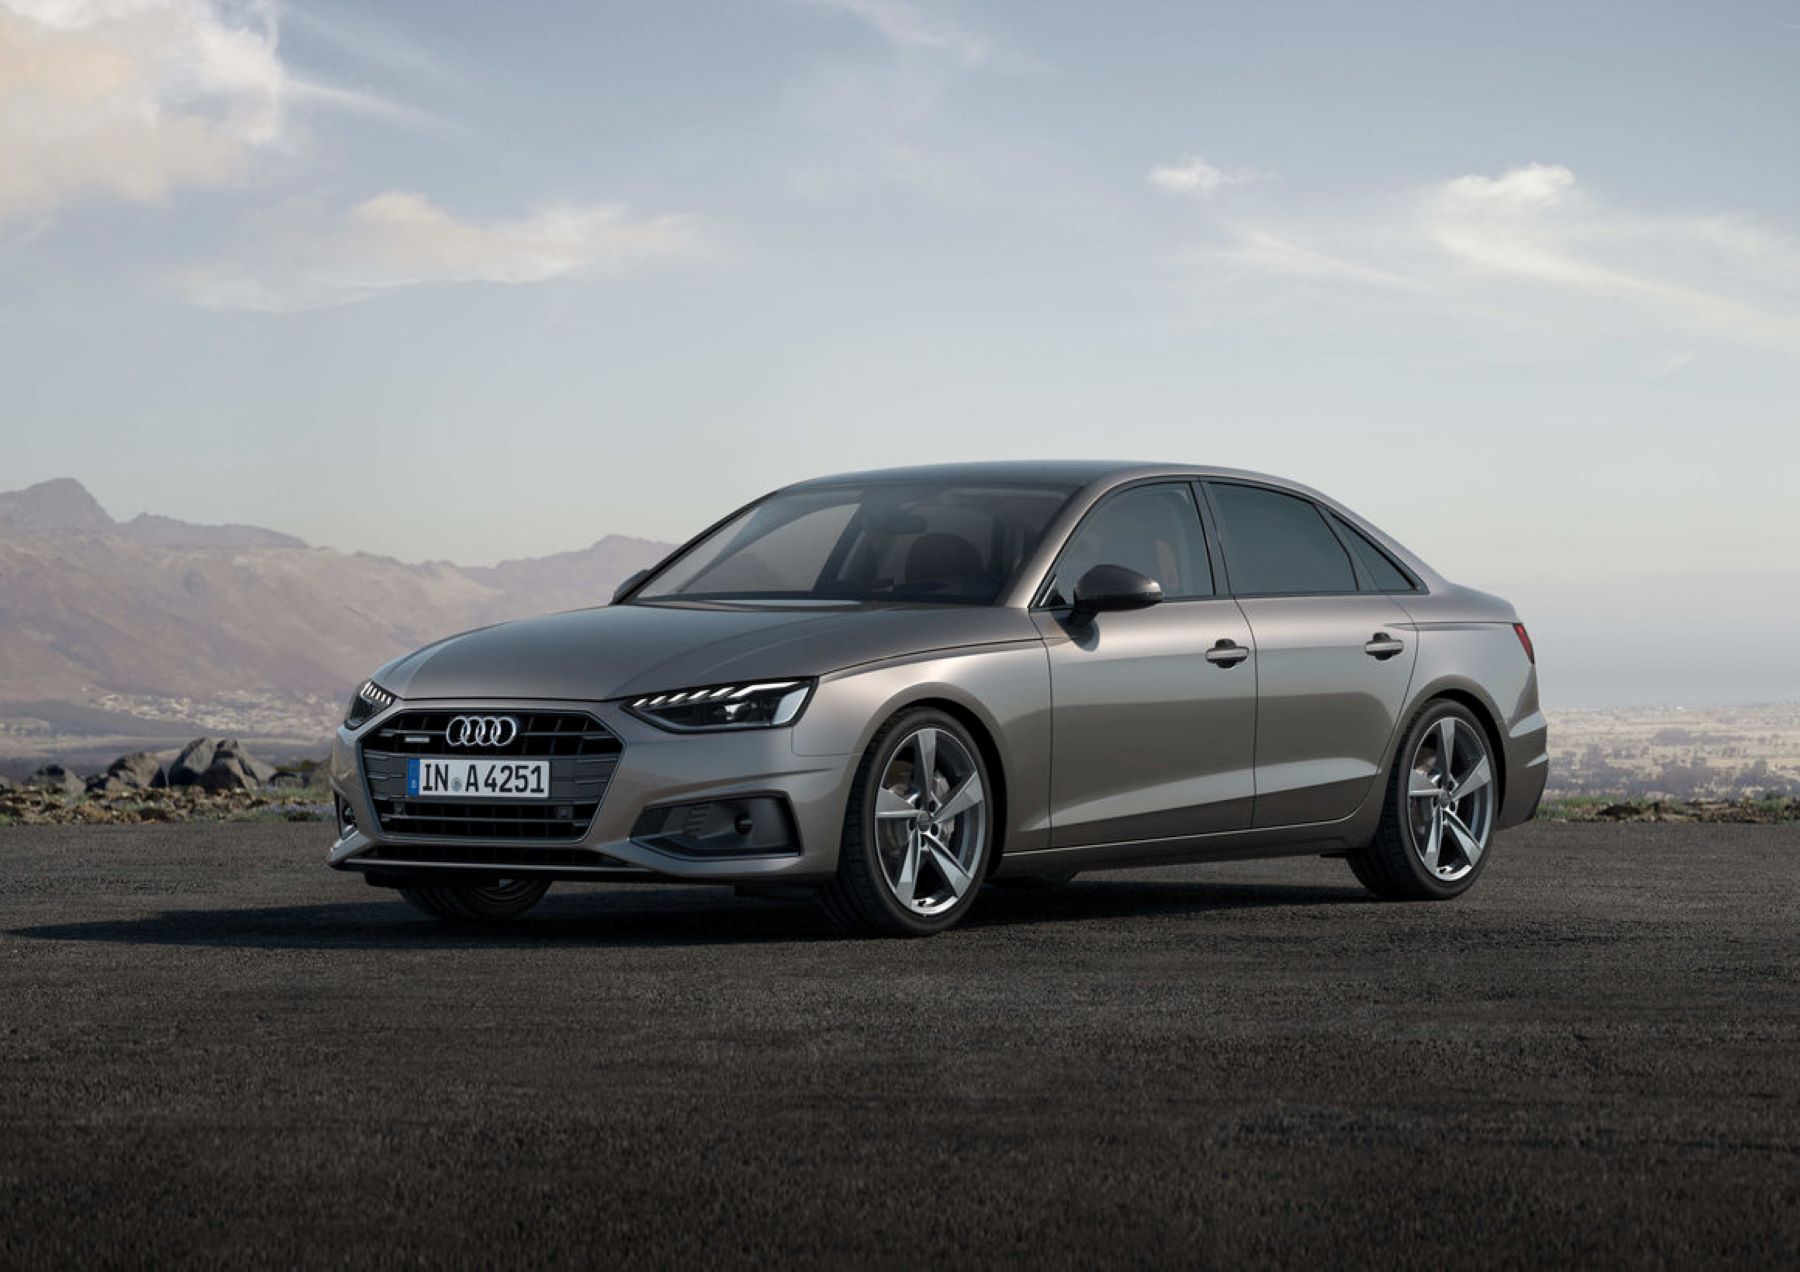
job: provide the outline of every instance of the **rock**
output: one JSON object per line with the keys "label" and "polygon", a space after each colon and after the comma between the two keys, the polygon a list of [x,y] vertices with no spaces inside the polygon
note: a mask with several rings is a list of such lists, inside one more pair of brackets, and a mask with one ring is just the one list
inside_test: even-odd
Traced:
{"label": "rock", "polygon": [[220,744],[216,739],[198,738],[185,745],[166,770],[166,780],[169,786],[189,787],[199,785],[203,776],[211,766]]}
{"label": "rock", "polygon": [[11,779],[0,773],[0,793],[10,792],[17,789],[17,784]]}
{"label": "rock", "polygon": [[26,780],[26,785],[32,788],[73,795],[81,794],[85,789],[85,781],[61,764],[50,763],[41,767]]}
{"label": "rock", "polygon": [[110,780],[116,780],[123,789],[151,789],[167,786],[167,770],[157,756],[149,752],[140,751],[119,757],[110,764],[104,777]]}
{"label": "rock", "polygon": [[228,740],[218,744],[212,755],[211,761],[199,779],[199,786],[208,791],[258,791],[276,775],[273,767],[255,758],[235,740]]}

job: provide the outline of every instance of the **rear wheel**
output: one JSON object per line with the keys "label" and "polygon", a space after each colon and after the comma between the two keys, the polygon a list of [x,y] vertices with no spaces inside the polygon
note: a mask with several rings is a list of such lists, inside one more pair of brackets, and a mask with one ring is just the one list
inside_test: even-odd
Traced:
{"label": "rear wheel", "polygon": [[502,879],[483,884],[439,883],[404,886],[398,889],[404,898],[417,909],[432,917],[456,921],[497,922],[518,918],[535,906],[547,892],[550,885],[547,881],[523,879]]}
{"label": "rear wheel", "polygon": [[1499,792],[1496,767],[1486,732],[1472,712],[1457,702],[1439,699],[1420,710],[1397,753],[1379,829],[1371,844],[1348,857],[1353,874],[1372,892],[1385,899],[1450,899],[1469,889],[1484,868],[1491,847]]}
{"label": "rear wheel", "polygon": [[896,716],[878,732],[858,769],[846,814],[837,877],[819,892],[820,903],[830,917],[849,930],[893,936],[924,936],[943,931],[959,921],[973,903],[989,861],[994,836],[989,776],[976,741],[957,720],[937,710],[913,709]]}

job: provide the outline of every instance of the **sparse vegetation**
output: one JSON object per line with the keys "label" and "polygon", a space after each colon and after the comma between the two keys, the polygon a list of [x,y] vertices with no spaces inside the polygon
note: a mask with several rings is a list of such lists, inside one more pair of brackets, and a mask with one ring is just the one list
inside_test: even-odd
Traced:
{"label": "sparse vegetation", "polygon": [[1748,706],[1689,708],[1631,708],[1549,711],[1551,765],[1549,790],[1552,797],[1595,796],[1610,800],[1733,800],[1800,797],[1800,703],[1778,703]]}
{"label": "sparse vegetation", "polygon": [[1643,822],[1784,823],[1800,821],[1800,799],[1786,796],[1721,800],[1630,799],[1588,795],[1546,799],[1537,812],[1538,820],[1553,822]]}
{"label": "sparse vegetation", "polygon": [[181,823],[197,821],[324,821],[330,816],[330,792],[321,788],[209,792],[195,786],[113,794],[92,793],[79,795],[28,789],[0,793],[0,825],[107,824]]}

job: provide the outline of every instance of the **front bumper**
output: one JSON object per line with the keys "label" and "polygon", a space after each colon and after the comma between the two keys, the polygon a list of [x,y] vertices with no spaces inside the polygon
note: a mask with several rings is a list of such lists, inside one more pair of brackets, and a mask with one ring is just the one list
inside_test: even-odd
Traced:
{"label": "front bumper", "polygon": [[[477,703],[412,701],[397,703],[355,731],[339,728],[330,760],[330,785],[353,813],[357,829],[341,834],[326,856],[330,866],[394,877],[457,874],[542,874],[560,878],[671,879],[720,883],[816,884],[833,876],[853,766],[852,757],[797,755],[792,727],[681,735],[657,729],[610,703],[484,700]],[[590,713],[618,737],[624,747],[587,833],[578,839],[550,844],[459,837],[445,841],[445,861],[428,860],[419,848],[432,840],[383,833],[363,770],[358,743],[395,711],[450,708],[485,713],[564,711]],[[632,835],[647,808],[753,796],[783,798],[792,816],[795,845],[780,852],[707,856],[704,852],[665,850]],[[521,848],[554,848],[555,862],[529,864]],[[383,847],[404,846],[408,860],[384,858]],[[494,860],[481,861],[474,850],[492,847]]]}

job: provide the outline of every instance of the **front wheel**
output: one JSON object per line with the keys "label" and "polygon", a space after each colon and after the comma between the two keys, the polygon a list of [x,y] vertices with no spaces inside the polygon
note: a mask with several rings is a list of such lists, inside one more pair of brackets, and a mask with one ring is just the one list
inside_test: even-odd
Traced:
{"label": "front wheel", "polygon": [[1421,710],[1401,743],[1389,781],[1382,819],[1373,842],[1350,856],[1349,863],[1358,880],[1379,897],[1392,900],[1450,899],[1469,889],[1484,867],[1492,845],[1499,790],[1496,767],[1485,730],[1471,711],[1456,702],[1438,699]]}
{"label": "front wheel", "polygon": [[417,909],[432,917],[456,921],[499,922],[518,918],[535,906],[551,886],[547,880],[503,879],[483,884],[439,883],[406,886],[398,889],[404,898]]}
{"label": "front wheel", "polygon": [[989,863],[994,835],[990,778],[978,744],[958,720],[937,710],[915,709],[900,713],[880,729],[857,770],[846,814],[837,877],[819,892],[820,903],[831,918],[850,930],[891,936],[924,936],[943,931],[959,921],[973,903]]}

